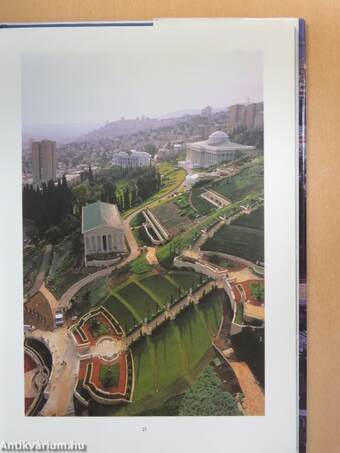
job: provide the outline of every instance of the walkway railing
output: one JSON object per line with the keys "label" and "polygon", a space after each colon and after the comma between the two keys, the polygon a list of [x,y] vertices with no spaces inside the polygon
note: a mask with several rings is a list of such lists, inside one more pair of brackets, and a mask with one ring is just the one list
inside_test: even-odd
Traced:
{"label": "walkway railing", "polygon": [[203,297],[217,287],[216,282],[214,281],[209,281],[202,285],[198,290],[193,293],[190,293],[171,306],[166,307],[165,311],[157,315],[149,321],[145,323],[141,326],[136,329],[130,334],[126,338],[127,347],[131,345],[131,344],[142,336],[148,335],[152,334],[153,330],[165,322],[171,319],[175,319],[179,313],[183,311],[186,307],[192,304],[197,304],[201,301]]}

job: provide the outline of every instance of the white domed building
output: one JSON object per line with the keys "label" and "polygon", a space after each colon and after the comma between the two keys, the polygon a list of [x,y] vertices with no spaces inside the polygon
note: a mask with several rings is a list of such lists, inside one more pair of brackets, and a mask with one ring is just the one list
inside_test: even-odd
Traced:
{"label": "white domed building", "polygon": [[212,133],[207,140],[187,144],[187,161],[189,161],[192,168],[204,168],[224,162],[235,160],[240,152],[254,150],[255,146],[247,146],[231,142],[228,135],[222,131],[217,131]]}

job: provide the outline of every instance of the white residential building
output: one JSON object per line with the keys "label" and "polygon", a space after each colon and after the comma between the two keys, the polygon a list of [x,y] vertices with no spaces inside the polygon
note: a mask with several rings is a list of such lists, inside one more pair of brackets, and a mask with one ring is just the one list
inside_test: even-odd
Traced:
{"label": "white residential building", "polygon": [[112,161],[112,165],[124,168],[146,167],[150,165],[152,157],[149,153],[141,151],[132,150],[127,152],[123,151],[117,152],[119,153],[114,154]]}

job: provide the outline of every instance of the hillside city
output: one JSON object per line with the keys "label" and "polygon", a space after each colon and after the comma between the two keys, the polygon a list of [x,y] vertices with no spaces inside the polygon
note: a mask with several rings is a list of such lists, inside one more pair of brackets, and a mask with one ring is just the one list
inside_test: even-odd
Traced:
{"label": "hillside city", "polygon": [[109,122],[67,143],[57,143],[51,136],[23,142],[22,169],[24,279],[25,385],[25,414],[29,416],[102,415],[264,415],[264,340],[265,336],[264,261],[263,103],[247,103],[217,109],[207,106],[197,113],[185,113],[167,118],[140,117]]}

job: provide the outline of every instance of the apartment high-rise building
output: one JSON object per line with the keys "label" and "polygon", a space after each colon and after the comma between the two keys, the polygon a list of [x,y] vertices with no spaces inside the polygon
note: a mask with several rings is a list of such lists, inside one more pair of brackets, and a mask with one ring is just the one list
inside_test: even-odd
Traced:
{"label": "apartment high-rise building", "polygon": [[228,116],[226,124],[226,129],[228,133],[232,133],[234,129],[241,127],[245,127],[249,129],[263,128],[263,103],[238,104],[233,105],[228,108]]}
{"label": "apartment high-rise building", "polygon": [[56,156],[56,142],[49,140],[44,140],[40,141],[31,141],[32,173],[33,171],[33,184],[39,184],[43,182],[47,182],[50,180],[55,180],[56,178],[57,161]]}
{"label": "apartment high-rise building", "polygon": [[207,106],[201,110],[201,116],[205,118],[210,119],[212,114],[212,108],[211,106]]}

